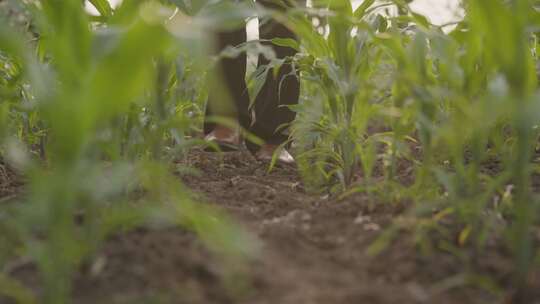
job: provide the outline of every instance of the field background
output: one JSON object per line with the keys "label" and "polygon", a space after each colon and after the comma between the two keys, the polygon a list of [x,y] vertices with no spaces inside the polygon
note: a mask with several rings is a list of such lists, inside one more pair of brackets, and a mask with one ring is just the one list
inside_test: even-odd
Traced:
{"label": "field background", "polygon": [[[115,3],[99,0],[0,0],[0,303],[94,303],[345,304],[430,303],[540,304],[540,60],[540,3],[535,0],[474,0],[452,1],[367,0],[351,4],[348,0],[316,0],[309,8],[295,7],[286,12],[265,8],[251,2],[155,0],[127,0]],[[214,67],[217,62],[246,54],[250,57],[246,79],[248,96],[253,102],[268,80],[286,71],[301,82],[300,103],[290,108],[297,113],[295,121],[285,127],[290,138],[278,149],[288,149],[296,159],[295,165],[257,160],[244,145],[238,151],[222,153],[215,144],[204,141],[203,122],[209,92],[221,98],[225,110],[232,99]],[[249,41],[220,51],[215,49],[212,32],[239,28],[250,18]],[[279,20],[300,39],[257,40],[256,22]],[[295,49],[298,53],[284,58],[276,56],[275,47]],[[248,144],[262,143],[255,135],[243,132]],[[235,125],[225,117],[209,117],[218,124]],[[259,106],[255,101],[249,109],[254,114]],[[257,58],[265,58],[265,64],[255,65]]]}

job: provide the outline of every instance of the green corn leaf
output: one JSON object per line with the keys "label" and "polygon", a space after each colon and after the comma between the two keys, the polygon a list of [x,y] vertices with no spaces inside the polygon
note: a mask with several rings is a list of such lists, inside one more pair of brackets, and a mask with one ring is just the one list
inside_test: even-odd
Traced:
{"label": "green corn leaf", "polygon": [[354,11],[353,15],[357,18],[363,18],[366,12],[375,2],[375,0],[364,0],[360,6]]}
{"label": "green corn leaf", "polygon": [[296,40],[289,38],[275,38],[270,41],[275,45],[285,47],[289,47],[295,49],[297,52],[300,49],[299,44]]}
{"label": "green corn leaf", "polygon": [[346,16],[350,16],[353,14],[351,2],[348,0],[331,0],[328,2],[328,6],[330,10]]}
{"label": "green corn leaf", "polygon": [[13,55],[19,54],[20,55],[24,48],[21,37],[17,36],[11,27],[6,24],[0,20],[0,51]]}
{"label": "green corn leaf", "polygon": [[113,11],[113,10],[110,5],[110,3],[106,0],[89,0],[89,1],[98,11],[103,17],[109,17],[112,15]]}
{"label": "green corn leaf", "polygon": [[428,19],[428,18],[423,15],[416,13],[412,13],[413,19],[416,23],[421,25],[424,27],[429,28],[430,24],[430,22]]}
{"label": "green corn leaf", "polygon": [[265,66],[261,66],[252,74],[248,80],[248,87],[250,99],[250,103],[249,108],[252,108],[254,105],[257,97],[261,91],[267,78],[271,68]]}

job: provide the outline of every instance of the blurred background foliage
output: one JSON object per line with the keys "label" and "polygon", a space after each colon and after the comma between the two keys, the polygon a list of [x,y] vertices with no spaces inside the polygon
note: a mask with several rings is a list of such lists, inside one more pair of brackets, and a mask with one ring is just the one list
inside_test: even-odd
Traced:
{"label": "blurred background foliage", "polygon": [[[363,192],[382,202],[414,201],[414,207],[401,217],[368,250],[376,255],[403,230],[415,234],[419,248],[428,253],[435,246],[455,253],[466,248],[483,253],[490,239],[502,240],[515,259],[511,288],[516,291],[516,298],[525,297],[532,271],[540,261],[539,241],[538,150],[540,95],[538,89],[538,30],[540,26],[539,2],[534,0],[463,0],[464,18],[455,24],[433,25],[427,17],[414,12],[407,1],[364,1],[353,6],[348,0],[314,0],[309,8],[297,7],[286,12],[265,10],[253,3],[221,1],[124,1],[116,8],[101,0],[90,1],[100,15],[89,15],[80,0],[0,0],[0,159],[24,177],[26,191],[0,217],[0,264],[16,256],[35,260],[46,283],[43,303],[69,303],[70,276],[79,264],[91,258],[100,241],[113,231],[150,223],[181,224],[196,231],[210,247],[232,255],[254,252],[254,244],[221,213],[193,202],[172,174],[175,160],[197,144],[207,93],[205,74],[216,58],[212,56],[212,30],[237,27],[247,18],[258,14],[260,22],[271,16],[280,20],[296,33],[300,41],[277,39],[272,43],[298,48],[298,55],[280,60],[257,41],[226,50],[220,56],[233,56],[246,51],[253,57],[263,53],[271,62],[247,77],[252,96],[266,79],[260,69],[279,68],[286,62],[294,65],[302,82],[301,103],[293,108],[299,115],[290,127],[290,138],[301,175],[310,191],[343,196]],[[0,272],[0,290],[23,303],[34,302],[32,294]],[[454,232],[443,227],[449,220],[458,230],[458,245],[448,241]],[[76,223],[74,215],[85,219]]]}

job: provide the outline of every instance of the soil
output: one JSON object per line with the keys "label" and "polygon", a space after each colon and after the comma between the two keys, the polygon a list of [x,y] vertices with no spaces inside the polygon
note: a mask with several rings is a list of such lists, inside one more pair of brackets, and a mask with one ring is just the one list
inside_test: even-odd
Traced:
{"label": "soil", "polygon": [[22,183],[17,177],[14,171],[4,163],[0,157],[0,203],[8,200],[16,195],[19,190]]}
{"label": "soil", "polygon": [[[199,174],[181,176],[183,183],[234,218],[261,243],[260,253],[251,259],[226,259],[207,250],[193,233],[181,228],[139,229],[111,236],[103,245],[92,264],[79,272],[74,281],[73,303],[221,303],[258,304],[384,304],[431,303],[444,304],[467,303],[501,303],[501,298],[510,293],[509,280],[512,266],[509,254],[495,242],[480,255],[471,250],[462,250],[460,254],[451,254],[452,250],[423,250],[416,244],[412,233],[401,233],[381,254],[374,256],[367,254],[368,247],[390,227],[393,219],[406,213],[407,203],[375,201],[360,193],[341,199],[306,193],[295,168],[290,166],[281,166],[267,174],[266,165],[254,160],[249,153],[239,152],[220,154],[194,151],[181,163],[198,169]],[[34,265],[26,264],[13,270],[11,274],[35,289],[39,286]],[[527,295],[526,303],[540,303],[540,276],[537,270],[531,278],[531,293]],[[488,287],[499,284],[502,289]]]}

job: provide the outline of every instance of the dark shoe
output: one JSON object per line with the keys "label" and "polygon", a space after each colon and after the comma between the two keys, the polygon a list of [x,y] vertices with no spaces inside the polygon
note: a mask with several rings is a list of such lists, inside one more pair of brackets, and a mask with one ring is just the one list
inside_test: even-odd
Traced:
{"label": "dark shoe", "polygon": [[278,145],[265,144],[261,146],[261,147],[255,155],[256,159],[260,161],[266,161],[270,162],[273,158],[276,151],[279,149],[277,157],[277,162],[284,164],[294,164],[295,162],[294,158],[286,149],[282,148],[280,149]]}
{"label": "dark shoe", "polygon": [[[217,146],[221,152],[225,152],[238,151],[241,146],[241,139],[239,131],[227,127],[221,126],[217,126],[214,130],[205,136],[205,141],[213,144]],[[215,151],[211,145],[205,150],[210,151]]]}

